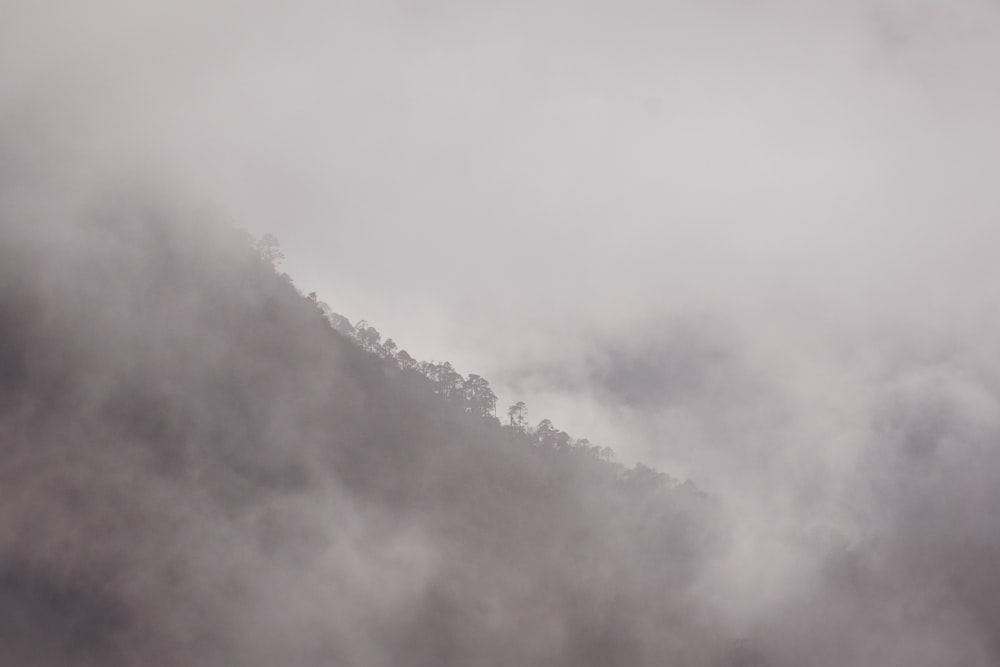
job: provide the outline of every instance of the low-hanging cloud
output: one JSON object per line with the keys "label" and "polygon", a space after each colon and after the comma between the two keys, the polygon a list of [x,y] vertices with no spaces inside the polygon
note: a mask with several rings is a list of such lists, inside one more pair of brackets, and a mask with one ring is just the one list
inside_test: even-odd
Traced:
{"label": "low-hanging cloud", "polygon": [[[747,639],[742,659],[787,664],[997,664],[995,457],[1000,362],[994,350],[999,275],[994,262],[999,96],[990,83],[1000,56],[1000,18],[991,2],[851,2],[462,4],[441,2],[414,8],[395,3],[177,4],[156,9],[115,2],[9,6],[0,35],[0,95],[4,149],[18,156],[0,161],[8,239],[50,216],[73,217],[125,181],[154,182],[168,200],[199,192],[198,215],[222,211],[242,225],[279,234],[298,282],[352,317],[367,317],[418,355],[446,358],[489,377],[505,397],[527,399],[532,415],[614,447],[624,461],[642,459],[709,489],[723,509],[731,540],[697,571],[698,598]],[[236,545],[259,539],[270,522],[299,524],[320,543],[288,558],[304,567],[275,576],[263,546],[235,564],[235,579],[255,582],[247,598],[265,601],[332,579],[338,600],[284,598],[279,619],[263,604],[246,626],[289,643],[270,656],[307,655],[317,618],[349,600],[360,608],[340,625],[354,637],[375,626],[394,638],[417,632],[385,620],[386,609],[409,605],[455,616],[455,589],[424,599],[422,585],[439,575],[440,555],[420,524],[401,526],[354,508],[344,510],[342,533],[313,518],[338,501],[310,493],[261,510],[259,525],[234,528]],[[199,576],[219,582],[208,555],[231,550],[208,509],[192,498],[166,514],[199,517],[178,541],[208,567],[184,586],[206,617],[230,618],[225,603],[198,598]],[[98,323],[78,305],[70,319],[88,341],[133,313],[115,309]],[[386,597],[369,599],[367,582],[392,569],[395,557],[419,572],[385,583]],[[214,413],[133,425],[140,433],[210,424]],[[348,642],[355,665],[389,660],[374,642]],[[42,225],[34,238],[72,248],[91,242]],[[38,553],[59,552],[68,533],[58,528],[37,538]],[[505,627],[524,627],[484,600],[477,613]],[[278,407],[267,427],[285,435],[298,412]],[[130,494],[135,481],[123,473],[109,487]],[[364,398],[341,386],[337,399],[354,406]],[[148,400],[159,406],[177,387],[164,386]],[[198,623],[166,617],[182,636]],[[43,197],[29,194],[38,182],[50,183]],[[98,483],[81,472],[80,489]]]}

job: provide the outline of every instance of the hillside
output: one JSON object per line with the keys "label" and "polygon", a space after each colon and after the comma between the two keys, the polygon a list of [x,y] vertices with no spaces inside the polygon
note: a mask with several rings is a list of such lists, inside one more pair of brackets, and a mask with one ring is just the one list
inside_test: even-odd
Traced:
{"label": "hillside", "polygon": [[548,665],[748,664],[743,645],[722,630],[700,590],[705,570],[725,542],[726,529],[709,496],[641,465],[627,470],[589,442],[575,442],[550,426],[502,425],[490,409],[444,393],[428,369],[368,350],[332,327],[322,304],[298,292],[242,233],[225,226],[127,203],[103,207],[71,223],[4,224],[0,255],[0,642],[11,665],[303,665]]}

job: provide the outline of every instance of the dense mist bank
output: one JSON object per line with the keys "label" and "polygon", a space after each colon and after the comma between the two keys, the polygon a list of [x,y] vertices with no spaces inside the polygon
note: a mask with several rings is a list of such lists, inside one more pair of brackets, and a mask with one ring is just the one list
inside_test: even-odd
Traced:
{"label": "dense mist bank", "polygon": [[[762,0],[486,3],[401,1],[161,2],[0,2],[0,667],[525,665],[919,667],[1000,665],[1000,268],[1000,123],[1000,4],[991,0]],[[503,400],[497,410],[452,400],[454,366],[487,377]],[[321,302],[352,317],[368,318],[428,365],[394,359],[366,327],[331,328]],[[279,237],[289,258],[277,271],[232,224]],[[523,399],[537,427],[504,418],[506,403]],[[628,467],[557,429],[613,447]]]}
{"label": "dense mist bank", "polygon": [[587,449],[540,444],[538,437],[443,400],[423,376],[358,347],[331,327],[323,313],[257,253],[246,234],[142,193],[58,213],[21,193],[0,224],[0,645],[13,664],[36,665],[664,665],[1000,665],[1000,562],[998,416],[994,367],[957,356],[904,365],[879,388],[866,445],[840,482],[843,523],[817,523],[807,501],[772,518],[793,529],[747,540],[761,525],[720,490],[712,497],[642,466],[627,469]]}
{"label": "dense mist bank", "polygon": [[164,222],[172,213],[132,201],[96,208],[72,223],[37,221],[31,229],[5,219],[0,257],[2,456],[0,491],[0,643],[19,665],[587,664],[706,664],[733,649],[697,592],[702,570],[724,543],[722,524],[709,497],[640,466],[631,471],[582,450],[538,446],[527,434],[457,408],[430,391],[425,379],[361,350],[332,329],[314,305],[258,256],[243,234],[203,220]]}

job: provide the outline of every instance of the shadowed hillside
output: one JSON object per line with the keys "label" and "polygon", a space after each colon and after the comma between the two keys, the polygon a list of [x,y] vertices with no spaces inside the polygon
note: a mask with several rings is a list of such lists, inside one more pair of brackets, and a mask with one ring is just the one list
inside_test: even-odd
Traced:
{"label": "shadowed hillside", "polygon": [[[807,665],[915,667],[1000,665],[997,502],[1000,474],[995,369],[982,349],[946,361],[906,359],[872,380],[863,445],[841,483],[841,524],[824,524],[807,502],[762,519],[739,507],[730,488],[711,496],[641,464],[626,468],[604,447],[574,439],[544,419],[530,426],[522,403],[500,409],[484,377],[459,374],[449,363],[418,362],[364,322],[353,324],[275,269],[279,246],[143,194],[65,210],[7,187],[0,236],[0,664],[39,666],[455,666],[462,665],[792,667]],[[775,483],[804,489],[809,482],[793,476]]]}
{"label": "shadowed hillside", "polygon": [[142,206],[123,204],[98,210],[72,224],[9,225],[0,246],[0,490],[0,644],[17,665],[580,665],[711,664],[733,651],[697,595],[700,573],[725,534],[710,500],[688,483],[680,484],[643,466],[625,469],[595,447],[573,442],[547,424],[541,430],[499,420],[447,396],[421,370],[364,350],[330,326],[314,299],[301,296],[242,233],[205,221],[182,223]]}

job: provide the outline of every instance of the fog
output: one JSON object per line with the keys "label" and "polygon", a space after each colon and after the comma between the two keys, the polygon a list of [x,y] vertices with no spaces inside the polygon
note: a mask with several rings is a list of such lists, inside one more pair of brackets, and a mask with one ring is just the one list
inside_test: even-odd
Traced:
{"label": "fog", "polygon": [[887,323],[919,326],[976,312],[993,270],[989,255],[998,133],[993,123],[1000,100],[989,83],[998,55],[996,10],[987,2],[764,2],[426,4],[419,8],[393,3],[176,3],[158,8],[119,3],[12,5],[5,11],[2,70],[6,116],[44,123],[44,137],[112,175],[144,168],[185,183],[252,231],[277,233],[288,253],[287,270],[353,318],[365,317],[429,356],[453,355],[495,377],[524,354],[545,355],[564,338],[598,327],[623,335],[654,317],[698,308],[738,319],[857,335]]}
{"label": "fog", "polygon": [[280,269],[353,320],[365,318],[420,358],[446,360],[490,379],[504,404],[525,399],[532,416],[614,448],[625,464],[640,460],[709,491],[722,507],[732,542],[698,576],[699,593],[734,636],[752,636],[776,664],[838,661],[842,664],[997,664],[996,499],[1000,374],[997,334],[999,210],[1000,8],[988,1],[855,1],[446,3],[176,2],[158,7],[101,0],[89,3],[3,3],[0,30],[0,123],[7,218],[22,205],[72,215],[106,194],[142,185],[205,216],[277,235],[288,258]]}
{"label": "fog", "polygon": [[[472,307],[486,330],[531,316],[538,328],[566,318],[613,321],[679,306],[757,308],[762,297],[790,309],[802,300],[853,309],[913,312],[917,303],[954,293],[950,285],[918,298],[911,282],[931,273],[964,282],[986,263],[980,235],[988,233],[996,96],[984,83],[995,61],[994,18],[988,6],[872,3],[738,4],[559,8],[440,6],[419,12],[368,2],[364,7],[243,7],[237,12],[180,6],[154,14],[124,7],[56,12],[21,7],[7,25],[4,91],[29,113],[56,117],[60,140],[97,154],[153,163],[191,181],[244,224],[280,234],[298,278],[364,309],[380,298],[398,301],[369,317],[395,331],[423,309],[429,293],[438,294],[443,317]],[[420,271],[419,284],[397,279]]]}

